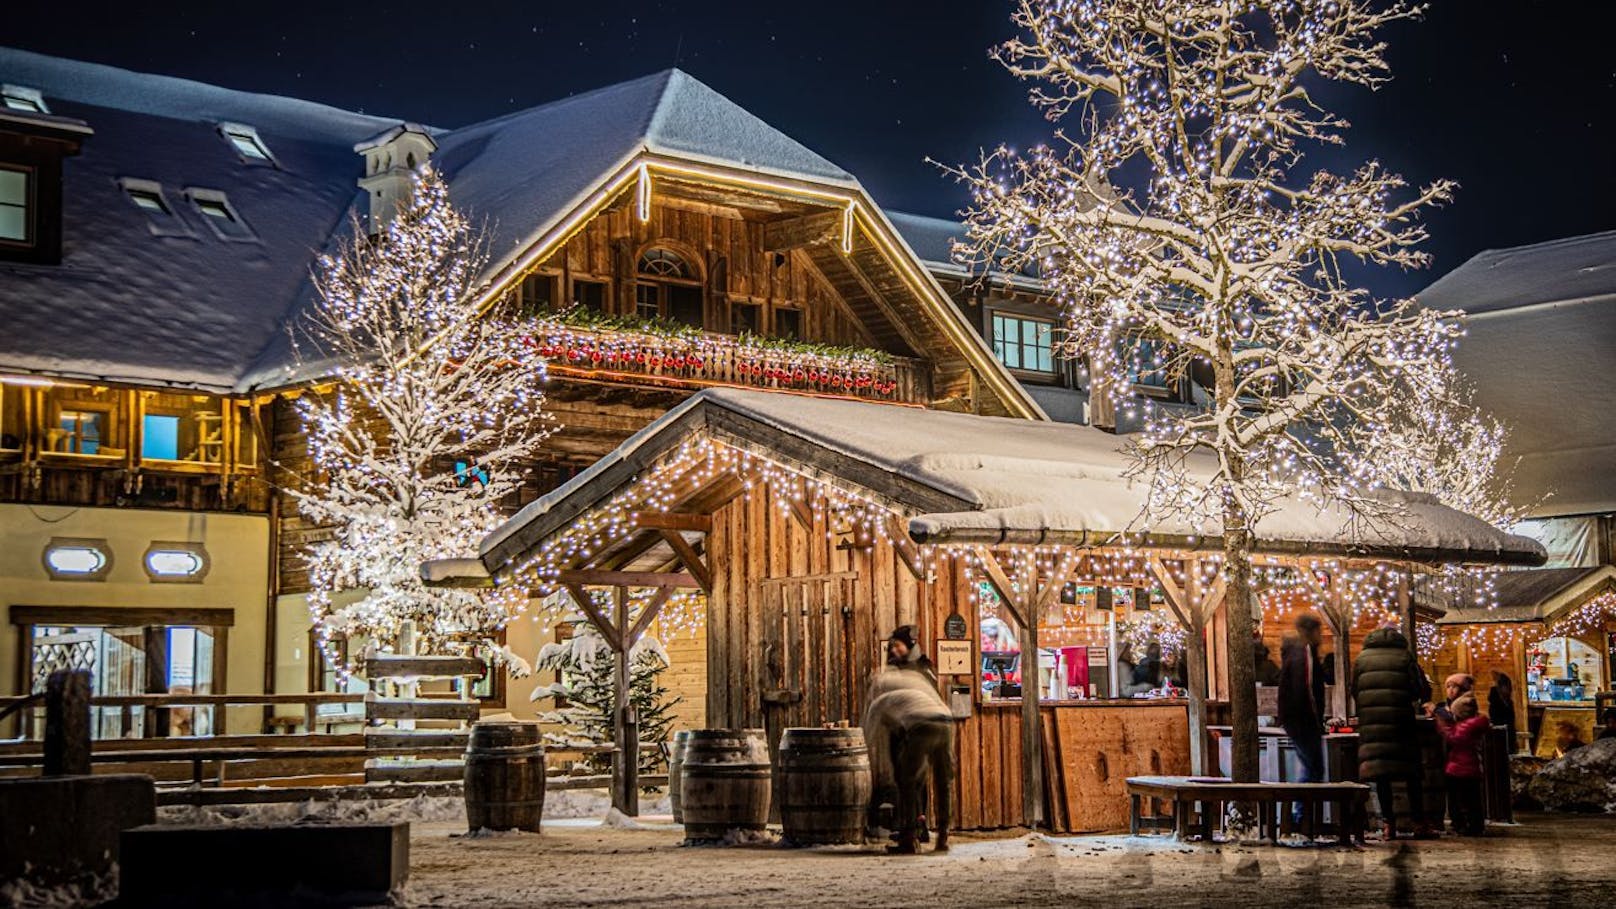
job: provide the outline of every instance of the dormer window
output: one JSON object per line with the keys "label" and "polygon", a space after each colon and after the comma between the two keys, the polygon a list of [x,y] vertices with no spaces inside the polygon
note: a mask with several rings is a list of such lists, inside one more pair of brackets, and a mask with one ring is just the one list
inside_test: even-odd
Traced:
{"label": "dormer window", "polygon": [[160,194],[152,191],[131,189],[129,193],[131,200],[141,209],[155,213],[166,215],[171,214],[166,203]]}
{"label": "dormer window", "polygon": [[255,240],[256,236],[240,216],[223,193],[209,190],[193,190],[187,191],[197,211],[221,239],[243,241]]}
{"label": "dormer window", "polygon": [[220,126],[221,133],[241,157],[249,163],[258,162],[273,164],[274,160],[266,145],[253,127],[237,124],[225,123]]}
{"label": "dormer window", "polygon": [[5,85],[0,87],[0,102],[7,109],[29,113],[37,113],[48,114],[49,110],[39,90],[20,86]]}

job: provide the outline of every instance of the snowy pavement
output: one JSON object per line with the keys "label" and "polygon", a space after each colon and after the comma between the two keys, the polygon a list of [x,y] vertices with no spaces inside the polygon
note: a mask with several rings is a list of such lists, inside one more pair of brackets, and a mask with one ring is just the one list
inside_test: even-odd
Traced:
{"label": "snowy pavement", "polygon": [[462,825],[442,820],[415,823],[412,830],[412,865],[405,906],[564,906],[747,907],[913,906],[922,907],[1067,906],[1387,906],[1603,904],[1616,880],[1616,818],[1534,816],[1479,841],[1450,838],[1427,842],[1372,843],[1363,849],[1222,847],[1205,849],[1155,837],[962,836],[948,855],[890,856],[854,847],[796,850],[773,847],[682,847],[680,831],[665,818],[644,817],[625,828],[583,818],[548,822],[544,833],[466,837]]}

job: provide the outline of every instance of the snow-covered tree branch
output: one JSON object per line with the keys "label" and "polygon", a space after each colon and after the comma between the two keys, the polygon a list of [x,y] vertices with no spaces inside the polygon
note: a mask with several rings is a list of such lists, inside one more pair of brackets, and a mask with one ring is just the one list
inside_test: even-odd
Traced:
{"label": "snow-covered tree branch", "polygon": [[[1053,121],[1071,122],[1051,143],[1019,153],[1002,147],[955,173],[974,193],[961,259],[1002,269],[1037,271],[1066,315],[1060,340],[1064,353],[1089,359],[1094,393],[1131,408],[1133,386],[1142,371],[1198,376],[1208,398],[1195,410],[1141,406],[1143,431],[1132,439],[1140,478],[1152,492],[1142,526],[1163,515],[1187,516],[1222,543],[1229,603],[1251,602],[1253,538],[1278,498],[1296,495],[1371,521],[1397,520],[1392,498],[1375,494],[1381,486],[1422,487],[1497,459],[1498,433],[1464,400],[1449,354],[1461,332],[1456,313],[1431,312],[1408,300],[1380,300],[1350,281],[1346,264],[1414,268],[1426,265],[1420,212],[1452,197],[1448,180],[1414,189],[1373,161],[1349,173],[1293,174],[1309,149],[1340,143],[1347,124],[1320,106],[1312,90],[1326,81],[1373,88],[1389,78],[1380,26],[1417,15],[1417,6],[1355,0],[1020,0],[1013,18],[1021,33],[994,53],[1014,74],[1033,83],[1030,98]],[[1228,630],[1238,778],[1256,778],[1250,609],[1230,608]],[[1461,427],[1438,446],[1417,449],[1440,458],[1420,475],[1397,440]],[[1474,489],[1449,489],[1459,507],[1481,508]]]}
{"label": "snow-covered tree branch", "polygon": [[444,181],[428,167],[416,174],[412,196],[380,234],[368,238],[356,223],[353,239],[320,260],[315,278],[319,298],[297,337],[304,365],[322,370],[331,381],[297,399],[312,459],[320,474],[292,493],[309,521],[333,527],[333,536],[309,548],[310,607],[322,639],[332,631],[360,634],[383,646],[395,640],[405,622],[413,622],[427,647],[494,631],[519,608],[525,593],[428,589],[422,584],[418,568],[425,559],[466,556],[502,519],[497,502],[519,484],[518,466],[538,453],[552,426],[543,411],[545,367],[511,324],[477,310],[477,281],[486,259],[479,234],[451,204]]}

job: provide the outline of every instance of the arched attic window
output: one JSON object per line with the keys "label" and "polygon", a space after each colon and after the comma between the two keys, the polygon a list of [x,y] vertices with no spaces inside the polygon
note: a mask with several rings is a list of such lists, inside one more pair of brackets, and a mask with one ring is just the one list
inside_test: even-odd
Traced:
{"label": "arched attic window", "polygon": [[682,255],[665,248],[652,246],[640,256],[636,269],[636,315],[645,319],[663,318],[698,328],[704,328],[704,294],[699,273]]}

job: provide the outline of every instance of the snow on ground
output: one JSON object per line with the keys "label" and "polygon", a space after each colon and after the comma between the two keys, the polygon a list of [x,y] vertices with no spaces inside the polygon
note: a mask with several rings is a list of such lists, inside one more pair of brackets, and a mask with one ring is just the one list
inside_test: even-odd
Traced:
{"label": "snow on ground", "polygon": [[1616,879],[1609,857],[1616,848],[1616,819],[1538,815],[1479,840],[1377,843],[1361,848],[1192,847],[1158,837],[958,836],[949,855],[889,856],[876,847],[783,848],[777,845],[683,848],[678,827],[640,821],[651,829],[625,829],[575,822],[547,825],[544,834],[476,839],[460,836],[455,824],[419,823],[412,831],[412,872],[402,900],[406,906],[653,906],[661,909],[864,906],[986,909],[999,906],[1275,906],[1603,905]]}
{"label": "snow on ground", "polygon": [[[465,823],[464,801],[459,797],[418,796],[407,800],[311,800],[299,803],[215,806],[169,806],[159,810],[159,822],[167,824],[230,825],[265,823],[391,822],[395,821]],[[616,815],[615,827],[670,821],[671,807],[667,795],[641,796],[639,819],[628,818],[612,810],[609,794],[602,789],[547,791],[543,816],[546,821],[590,821],[612,823],[612,815]]]}

